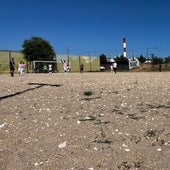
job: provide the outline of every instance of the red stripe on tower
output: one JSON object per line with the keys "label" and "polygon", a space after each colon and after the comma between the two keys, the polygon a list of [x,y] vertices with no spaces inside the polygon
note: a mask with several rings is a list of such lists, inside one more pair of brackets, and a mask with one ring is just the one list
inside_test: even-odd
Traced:
{"label": "red stripe on tower", "polygon": [[123,38],[123,56],[126,57],[126,38]]}

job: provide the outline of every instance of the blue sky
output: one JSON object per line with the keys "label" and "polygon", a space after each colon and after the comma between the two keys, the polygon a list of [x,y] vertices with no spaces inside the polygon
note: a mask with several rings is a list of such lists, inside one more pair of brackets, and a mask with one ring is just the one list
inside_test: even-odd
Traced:
{"label": "blue sky", "polygon": [[147,55],[147,48],[149,55],[152,53],[159,57],[163,57],[170,56],[170,0],[1,0],[0,9],[0,21],[1,25],[0,32],[0,50],[21,50],[24,40],[32,37],[33,36],[37,36],[49,41],[57,54],[67,54],[68,51],[70,55],[99,55],[104,53],[108,57],[112,57],[123,53],[122,50],[123,48],[122,39],[126,37],[127,43],[127,56],[140,56],[140,54]]}

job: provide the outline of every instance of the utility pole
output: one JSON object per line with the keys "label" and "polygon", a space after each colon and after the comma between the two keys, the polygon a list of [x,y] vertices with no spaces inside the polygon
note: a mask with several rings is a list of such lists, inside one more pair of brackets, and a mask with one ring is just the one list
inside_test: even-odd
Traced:
{"label": "utility pole", "polygon": [[92,71],[92,70],[91,61],[92,63],[91,57],[91,53],[93,52],[95,56],[95,53],[96,51],[88,51],[88,55],[90,59],[90,71]]}
{"label": "utility pole", "polygon": [[88,53],[90,60],[90,71],[92,71],[92,70],[91,61],[92,63],[91,58],[91,52],[95,53],[97,51],[88,51]]}
{"label": "utility pole", "polygon": [[91,70],[91,58],[90,51],[89,51],[90,63],[90,72]]}

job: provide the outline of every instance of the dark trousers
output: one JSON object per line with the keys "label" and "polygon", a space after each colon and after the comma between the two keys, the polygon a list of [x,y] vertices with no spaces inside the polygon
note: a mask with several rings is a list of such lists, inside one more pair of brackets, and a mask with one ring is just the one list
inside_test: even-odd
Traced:
{"label": "dark trousers", "polygon": [[15,76],[14,75],[14,70],[10,70],[11,77]]}

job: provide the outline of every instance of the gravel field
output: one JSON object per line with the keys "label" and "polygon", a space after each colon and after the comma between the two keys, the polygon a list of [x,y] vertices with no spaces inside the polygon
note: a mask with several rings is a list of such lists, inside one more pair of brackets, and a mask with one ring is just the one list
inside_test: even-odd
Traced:
{"label": "gravel field", "polygon": [[0,170],[170,170],[170,72],[152,72],[134,73],[118,72],[117,74],[106,72],[102,73],[70,73],[66,74],[62,73],[46,74],[26,74],[22,76],[16,75],[12,77],[8,74],[0,74],[0,81]]}

